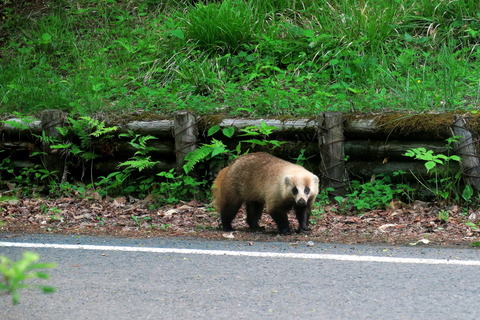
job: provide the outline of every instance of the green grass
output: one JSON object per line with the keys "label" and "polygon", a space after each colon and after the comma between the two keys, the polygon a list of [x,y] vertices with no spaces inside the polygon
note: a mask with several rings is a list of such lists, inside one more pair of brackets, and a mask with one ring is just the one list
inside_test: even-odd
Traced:
{"label": "green grass", "polygon": [[34,113],[42,109],[55,108],[86,114],[98,112],[143,110],[163,114],[182,109],[189,109],[201,113],[249,114],[254,116],[285,115],[309,116],[324,110],[367,112],[402,111],[408,112],[466,110],[476,108],[480,102],[480,2],[472,0],[456,1],[403,0],[371,1],[338,0],[326,1],[300,0],[148,1],[124,1],[62,0],[49,2],[47,8],[12,3],[1,12],[4,30],[0,34],[0,112]]}

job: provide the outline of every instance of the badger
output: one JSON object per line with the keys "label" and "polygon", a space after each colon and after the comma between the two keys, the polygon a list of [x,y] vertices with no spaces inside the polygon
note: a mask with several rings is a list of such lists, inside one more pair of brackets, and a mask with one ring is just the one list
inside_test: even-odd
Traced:
{"label": "badger", "polygon": [[237,158],[228,166],[222,169],[218,174],[213,184],[213,202],[216,210],[220,212],[223,231],[233,231],[232,222],[243,203],[246,205],[246,220],[250,228],[254,230],[261,230],[259,223],[264,207],[266,207],[266,211],[274,220],[281,235],[290,232],[288,213],[293,207],[298,221],[298,232],[309,230],[308,226],[311,209],[319,190],[319,178],[311,172],[300,166],[262,152],[243,155]]}

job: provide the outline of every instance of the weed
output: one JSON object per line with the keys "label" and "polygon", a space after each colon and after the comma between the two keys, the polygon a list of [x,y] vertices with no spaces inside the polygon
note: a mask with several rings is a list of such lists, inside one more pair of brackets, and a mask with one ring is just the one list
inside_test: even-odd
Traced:
{"label": "weed", "polygon": [[476,230],[480,230],[480,223],[479,223],[468,222],[464,224],[466,225],[472,228],[472,229],[478,231]]}
{"label": "weed", "polygon": [[[427,190],[433,194],[437,201],[458,201],[463,198],[467,203],[471,200],[473,193],[472,187],[465,187],[462,193],[459,189],[460,182],[462,177],[461,172],[452,172],[451,168],[451,164],[461,162],[461,158],[456,155],[435,154],[432,150],[428,150],[424,148],[415,148],[406,151],[405,156],[424,161],[424,165],[430,178],[425,181],[414,175],[419,183]],[[447,140],[447,149],[451,149],[454,138]]]}
{"label": "weed", "polygon": [[18,304],[20,299],[19,290],[31,287],[37,287],[44,293],[51,293],[55,291],[54,287],[38,285],[29,285],[25,283],[26,280],[35,278],[42,279],[48,279],[49,275],[46,273],[38,271],[33,271],[36,269],[44,269],[53,268],[57,265],[54,263],[36,263],[40,258],[38,254],[31,252],[23,252],[23,258],[17,261],[13,261],[5,256],[1,255],[0,258],[0,273],[3,277],[3,281],[0,281],[0,291],[6,291],[6,293],[11,295],[13,304]]}
{"label": "weed", "polygon": [[339,204],[341,212],[348,210],[349,206],[361,211],[365,211],[385,208],[393,200],[404,196],[414,189],[404,184],[393,184],[390,177],[386,175],[380,175],[373,178],[368,182],[362,183],[356,180],[351,181],[350,189],[353,191],[344,197],[338,196],[334,198]]}
{"label": "weed", "polygon": [[137,226],[137,227],[141,227],[143,222],[146,222],[151,220],[153,218],[146,216],[142,217],[138,217],[132,214],[131,217],[134,221]]}
{"label": "weed", "polygon": [[438,212],[437,219],[441,221],[447,223],[450,218],[450,212],[446,210],[441,210]]}
{"label": "weed", "polygon": [[106,225],[106,221],[104,217],[97,216],[96,218],[98,222],[98,223],[100,226],[104,226]]}
{"label": "weed", "polygon": [[206,183],[202,181],[198,181],[194,178],[190,176],[176,174],[173,169],[159,173],[156,175],[165,179],[158,184],[158,188],[154,191],[160,204],[167,204],[176,203],[182,200],[186,200],[194,196],[200,195],[201,187]]}
{"label": "weed", "polygon": [[162,224],[159,226],[157,227],[162,230],[166,230],[171,227],[171,224]]}

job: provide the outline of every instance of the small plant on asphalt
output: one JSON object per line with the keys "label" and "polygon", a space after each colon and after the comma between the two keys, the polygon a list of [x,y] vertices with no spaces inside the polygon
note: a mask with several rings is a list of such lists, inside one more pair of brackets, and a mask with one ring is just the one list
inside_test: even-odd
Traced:
{"label": "small plant on asphalt", "polygon": [[17,261],[13,261],[5,256],[0,256],[0,275],[4,278],[0,280],[0,294],[3,290],[7,294],[11,294],[13,304],[18,304],[20,300],[19,290],[31,287],[37,287],[44,293],[52,293],[56,289],[50,286],[36,285],[30,285],[25,283],[26,280],[35,278],[42,279],[49,279],[49,274],[33,270],[40,269],[44,269],[53,268],[57,265],[54,263],[36,263],[40,258],[38,254],[28,251],[23,253],[23,258]]}

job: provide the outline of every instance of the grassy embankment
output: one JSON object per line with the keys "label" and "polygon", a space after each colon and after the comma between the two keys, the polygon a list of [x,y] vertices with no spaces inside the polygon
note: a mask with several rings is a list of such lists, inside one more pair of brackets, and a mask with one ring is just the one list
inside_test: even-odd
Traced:
{"label": "grassy embankment", "polygon": [[480,2],[472,0],[460,1],[401,0],[393,1],[373,1],[335,0],[330,1],[246,0],[204,1],[196,5],[191,1],[123,1],[49,1],[46,7],[23,7],[19,4],[8,4],[2,12],[3,31],[0,35],[0,112],[7,113],[14,111],[31,114],[43,109],[58,108],[82,114],[91,114],[97,112],[142,110],[163,114],[182,109],[190,109],[200,113],[221,113],[259,116],[280,115],[308,116],[324,110],[367,112],[402,111],[409,112],[463,110],[472,110],[480,104]]}

